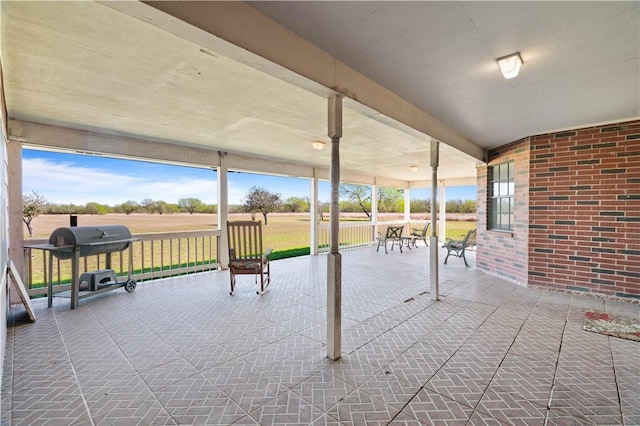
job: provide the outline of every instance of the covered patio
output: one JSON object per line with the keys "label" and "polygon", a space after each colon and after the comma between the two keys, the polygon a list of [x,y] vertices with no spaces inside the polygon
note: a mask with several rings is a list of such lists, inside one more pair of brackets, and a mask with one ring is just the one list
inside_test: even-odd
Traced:
{"label": "covered patio", "polygon": [[257,296],[252,276],[239,281],[234,297],[228,295],[228,271],[217,271],[143,283],[131,294],[121,289],[82,301],[76,310],[68,310],[68,300],[55,298],[53,309],[46,309],[46,299],[33,300],[38,320],[30,324],[21,305],[11,307],[2,388],[2,424],[29,424],[102,425],[125,424],[432,424],[593,424],[628,425],[640,423],[638,343],[581,330],[586,308],[637,315],[635,304],[522,287],[475,270],[475,251],[468,254],[472,268],[466,268],[460,258],[441,266],[441,301],[433,302],[423,279],[430,274],[424,246],[411,250],[377,253],[374,246],[343,251],[343,357],[335,362],[326,357],[326,259],[324,255],[279,260],[272,263],[273,284],[263,296]]}
{"label": "covered patio", "polygon": [[[340,181],[405,189],[430,187],[441,196],[446,186],[478,184],[480,207],[488,205],[486,170],[510,146],[519,163],[516,202],[523,212],[565,201],[547,198],[535,205],[528,175],[570,172],[569,166],[549,163],[547,172],[535,170],[556,152],[538,152],[529,159],[530,141],[553,132],[551,139],[573,138],[570,153],[599,147],[586,161],[599,163],[620,148],[619,167],[586,173],[625,178],[618,210],[594,210],[596,216],[625,224],[622,238],[634,238],[638,177],[636,124],[617,125],[638,118],[638,4],[630,2],[531,3],[415,2],[399,10],[395,3],[303,2],[1,2],[0,103],[3,145],[0,154],[0,266],[22,258],[21,199],[21,150],[25,147],[166,162],[218,170],[219,217],[228,214],[227,172],[246,171],[309,178],[312,206],[316,205],[318,179],[331,180],[334,194]],[[22,306],[10,306],[8,280],[3,281],[0,308],[11,320],[0,328],[0,350],[4,355],[2,382],[2,424],[29,424],[640,424],[638,344],[581,330],[585,309],[598,309],[638,316],[638,304],[515,285],[504,271],[513,268],[528,279],[530,266],[576,271],[576,262],[591,262],[591,256],[569,253],[566,266],[552,259],[540,267],[530,253],[549,252],[552,239],[579,243],[571,236],[552,232],[539,246],[529,245],[531,222],[543,219],[514,212],[515,228],[501,233],[486,226],[487,212],[479,209],[480,252],[469,263],[482,269],[482,255],[494,262],[481,271],[454,260],[447,265],[423,248],[385,255],[370,247],[339,252],[337,195],[332,197],[331,254],[273,261],[273,283],[266,294],[258,298],[250,277],[239,283],[233,298],[228,293],[228,271],[217,271],[143,283],[135,293],[104,294],[84,301],[73,311],[60,299],[48,310],[45,300],[34,300],[38,321],[28,324]],[[616,274],[617,282],[630,283],[624,293],[637,300],[637,246],[622,248],[629,269]],[[512,52],[523,56],[522,78],[504,80],[495,60]],[[603,286],[600,274],[616,275],[611,267],[617,260],[588,266],[587,279]],[[596,240],[595,253],[616,254],[610,245],[624,242]],[[574,129],[607,124],[609,131],[589,130],[587,144]],[[564,227],[567,208],[550,213]],[[617,231],[604,220],[593,233]],[[615,131],[615,141],[589,138]],[[317,237],[316,226],[309,230],[312,247]],[[332,149],[313,150],[318,140]],[[584,191],[583,181],[566,184]],[[549,189],[530,180],[541,194]],[[511,145],[525,137],[527,146]],[[440,246],[432,232],[431,248]]]}

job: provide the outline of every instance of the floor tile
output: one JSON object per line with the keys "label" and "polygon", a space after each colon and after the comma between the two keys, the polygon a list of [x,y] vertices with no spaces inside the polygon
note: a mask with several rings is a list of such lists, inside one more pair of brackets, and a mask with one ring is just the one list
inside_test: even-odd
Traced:
{"label": "floor tile", "polygon": [[489,383],[479,382],[468,377],[459,375],[444,369],[440,369],[424,386],[427,390],[435,392],[466,406],[475,407],[482,397]]}
{"label": "floor tile", "polygon": [[356,387],[365,382],[375,374],[380,369],[373,366],[364,360],[360,359],[355,355],[342,356],[338,361],[332,361],[324,370],[341,380],[346,382],[351,385]]}
{"label": "floor tile", "polygon": [[640,316],[638,305],[521,287],[453,263],[441,269],[441,300],[435,303],[428,292],[428,266],[420,249],[384,255],[368,248],[343,252],[343,305],[341,357],[334,361],[326,357],[326,257],[321,255],[274,261],[273,284],[263,296],[257,296],[252,280],[240,284],[233,297],[228,294],[228,272],[212,272],[141,283],[134,293],[116,292],[83,300],[78,308],[70,311],[67,300],[54,300],[53,308],[46,308],[46,300],[32,300],[39,321],[31,324],[20,306],[12,307],[7,333],[0,420],[3,425],[228,424],[401,425],[435,424],[502,425],[640,424],[640,363],[638,343],[582,331],[584,310],[596,308]]}
{"label": "floor tile", "polygon": [[316,406],[323,412],[325,412],[335,405],[356,389],[355,387],[340,379],[326,371],[320,371],[294,387],[293,390],[299,395]]}
{"label": "floor tile", "polygon": [[288,391],[279,395],[278,397],[259,407],[252,411],[249,415],[253,418],[261,425],[271,426],[274,425],[307,425],[311,424],[320,418],[324,414],[321,410],[292,391]]}
{"label": "floor tile", "polygon": [[622,420],[622,411],[618,397],[618,391],[614,388],[606,389],[583,386],[580,384],[566,384],[558,380],[554,383],[554,387],[550,404],[550,410],[556,412],[556,415],[569,416],[585,422],[591,422],[595,424],[621,424]]}
{"label": "floor tile", "polygon": [[[548,399],[544,399],[544,392],[538,393],[532,392],[524,387],[513,387],[506,391],[490,386],[481,398],[477,407],[477,411],[486,413],[494,418],[509,424],[518,425],[544,424],[547,409],[546,406]],[[532,395],[538,398],[534,399],[527,398]]]}
{"label": "floor tile", "polygon": [[241,359],[236,359],[221,365],[212,370],[207,371],[202,373],[204,377],[230,397],[232,400],[248,413],[276,398],[281,393],[285,392],[287,389],[276,380],[262,373],[257,369]]}
{"label": "floor tile", "polygon": [[202,376],[196,375],[161,386],[152,386],[153,393],[174,420],[179,424],[194,424],[229,425],[247,415],[247,413],[227,395]]}
{"label": "floor tile", "polygon": [[314,364],[294,357],[289,353],[280,350],[273,346],[267,346],[240,357],[244,360],[256,367],[262,373],[275,379],[286,388],[293,388],[308,378],[321,370],[323,366],[318,364]]}
{"label": "floor tile", "polygon": [[466,425],[474,411],[472,407],[466,406],[435,392],[422,388],[403,410],[402,412],[410,416],[419,420],[421,424],[439,426]]}
{"label": "floor tile", "polygon": [[363,391],[369,395],[401,410],[407,403],[412,400],[422,387],[422,381],[414,375],[408,373],[403,369],[401,365],[396,364],[399,368],[388,366],[377,372],[374,376],[358,387],[358,391]]}
{"label": "floor tile", "polygon": [[213,344],[204,349],[193,352],[185,350],[180,353],[181,357],[192,365],[197,371],[207,371],[238,357],[238,355],[219,344]]}
{"label": "floor tile", "polygon": [[88,383],[83,386],[83,393],[91,416],[97,424],[116,424],[120,423],[131,424],[151,424],[157,422],[161,424],[173,424],[169,414],[148,387],[138,376],[119,381],[107,380]]}
{"label": "floor tile", "polygon": [[360,426],[375,425],[386,425],[396,417],[400,410],[377,399],[372,397],[364,392],[357,390],[350,394],[327,412],[328,415],[337,419],[342,425],[356,425]]}

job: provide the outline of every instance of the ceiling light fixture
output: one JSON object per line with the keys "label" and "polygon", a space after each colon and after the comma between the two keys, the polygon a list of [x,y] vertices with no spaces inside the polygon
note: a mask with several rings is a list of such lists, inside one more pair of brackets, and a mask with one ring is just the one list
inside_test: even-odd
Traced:
{"label": "ceiling light fixture", "polygon": [[497,59],[500,69],[505,79],[509,79],[513,78],[517,76],[523,62],[519,52],[514,53]]}
{"label": "ceiling light fixture", "polygon": [[417,172],[419,168],[417,167],[419,166],[413,165],[409,167],[412,172]]}
{"label": "ceiling light fixture", "polygon": [[312,147],[316,150],[321,150],[324,148],[325,142],[318,140],[316,140],[312,142]]}

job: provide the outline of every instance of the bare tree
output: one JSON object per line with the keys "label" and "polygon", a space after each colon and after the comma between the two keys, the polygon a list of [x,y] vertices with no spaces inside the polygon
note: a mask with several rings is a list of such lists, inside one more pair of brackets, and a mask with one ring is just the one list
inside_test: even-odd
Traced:
{"label": "bare tree", "polygon": [[351,184],[341,184],[339,189],[340,195],[353,202],[357,202],[360,207],[369,219],[371,218],[371,199],[372,191],[371,187],[367,185]]}
{"label": "bare tree", "polygon": [[33,236],[32,220],[36,217],[41,214],[48,203],[44,197],[37,192],[33,191],[31,194],[23,196],[23,220],[27,227],[30,236]]}
{"label": "bare tree", "polygon": [[156,202],[149,198],[145,198],[147,199],[143,199],[141,203],[141,207],[149,214],[153,214],[155,212],[156,208]]}
{"label": "bare tree", "polygon": [[[340,195],[350,201],[358,204],[363,212],[366,214],[367,218],[371,219],[372,187],[368,185],[352,184],[340,184]],[[389,211],[394,211],[398,210],[402,196],[402,192],[393,188],[386,188],[380,187],[377,194],[378,200],[378,212],[382,209]]]}
{"label": "bare tree", "polygon": [[277,193],[273,193],[263,188],[253,186],[249,191],[243,200],[243,206],[246,212],[260,212],[263,216],[265,221],[265,225],[267,225],[267,214],[277,210],[281,204],[281,195]]}

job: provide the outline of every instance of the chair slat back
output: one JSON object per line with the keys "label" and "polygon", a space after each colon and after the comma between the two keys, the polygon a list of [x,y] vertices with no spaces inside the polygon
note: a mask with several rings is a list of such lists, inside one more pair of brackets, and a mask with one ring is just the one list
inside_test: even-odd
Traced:
{"label": "chair slat back", "polygon": [[260,259],[263,253],[262,246],[262,225],[261,221],[234,221],[232,222],[227,222],[227,226],[230,258],[240,260]]}
{"label": "chair slat back", "polygon": [[387,228],[387,232],[386,237],[389,238],[398,238],[402,236],[402,234],[404,226],[390,226]]}
{"label": "chair slat back", "polygon": [[426,234],[431,223],[430,222],[426,222],[423,229],[422,228],[421,235],[426,235]]}
{"label": "chair slat back", "polygon": [[476,245],[476,229],[471,229],[473,230],[469,230],[465,237],[463,241],[463,246],[466,247],[470,247]]}

